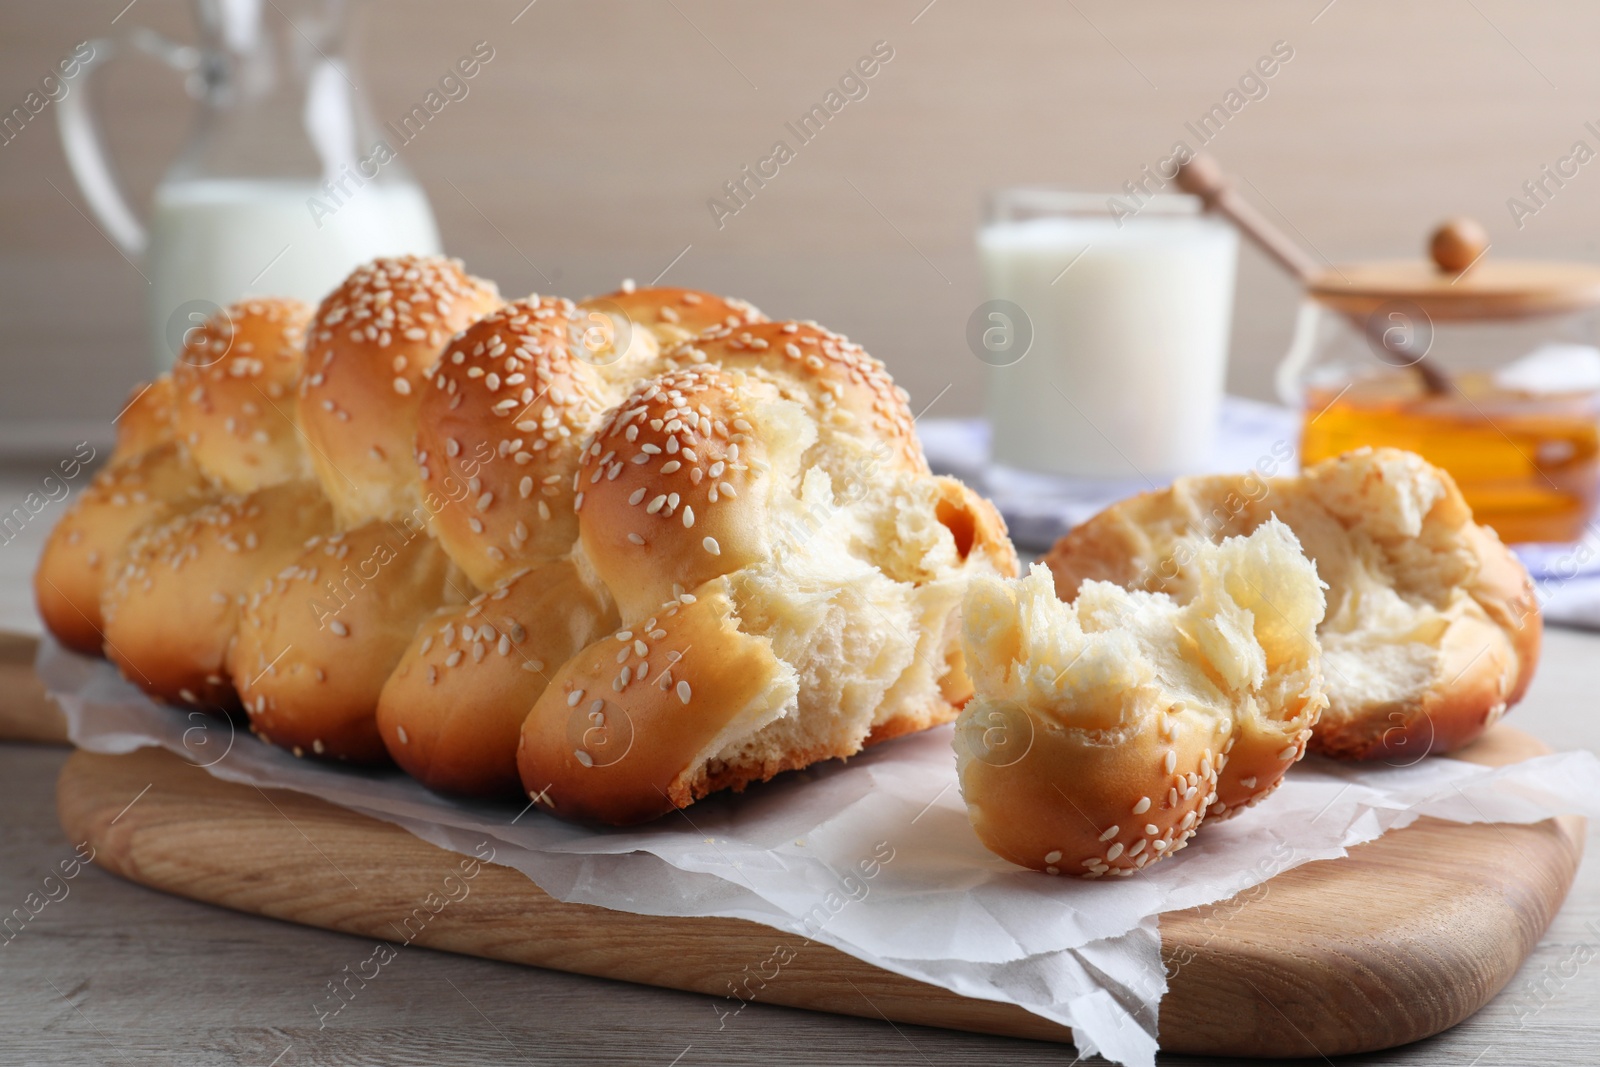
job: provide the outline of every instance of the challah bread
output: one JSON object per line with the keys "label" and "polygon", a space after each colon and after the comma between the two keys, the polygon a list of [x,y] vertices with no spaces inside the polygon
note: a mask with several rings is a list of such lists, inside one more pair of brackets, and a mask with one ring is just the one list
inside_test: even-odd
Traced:
{"label": "challah bread", "polygon": [[1319,463],[1296,477],[1210,476],[1179,479],[1170,489],[1126,500],[1069,532],[1046,558],[1062,597],[1070,601],[1086,578],[1170,593],[1181,601],[1192,595],[1195,579],[1190,560],[1206,541],[1248,532],[1274,514],[1294,530],[1329,587],[1327,615],[1319,627],[1330,706],[1316,728],[1312,748],[1338,757],[1415,759],[1428,752],[1449,752],[1475,739],[1525,692],[1536,664],[1542,626],[1528,573],[1490,531],[1473,523],[1470,510],[1447,473],[1404,451],[1363,449]]}
{"label": "challah bread", "polygon": [[296,388],[304,362],[305,329],[312,309],[300,301],[289,299],[252,299],[224,308],[185,335],[185,344],[171,372],[175,427],[197,467],[225,492],[240,493],[310,476],[310,468],[295,425]]}
{"label": "challah bread", "polygon": [[452,335],[501,304],[494,285],[466,274],[457,260],[408,256],[376,260],[355,270],[320,306],[308,331],[306,370],[300,381],[298,415],[312,465],[343,526],[408,514],[417,507],[414,441],[417,409],[427,373]]}
{"label": "challah bread", "polygon": [[967,591],[963,612],[964,646],[978,691],[958,719],[956,748],[961,789],[974,827],[987,847],[1010,862],[1052,874],[1127,875],[1182,848],[1206,818],[1233,812],[1269,794],[1304,751],[1313,724],[1326,704],[1313,630],[1324,614],[1323,591],[1315,570],[1286,526],[1269,519],[1250,536],[1197,545],[1191,568],[1193,595],[1184,605],[1161,593],[1130,591],[1106,582],[1086,582],[1070,605],[1057,598],[1050,572],[1036,563],[1020,582],[976,577]]}
{"label": "challah bread", "polygon": [[[434,789],[492,796],[515,783],[567,815],[628,822],[950,719],[973,690],[958,647],[956,613],[968,575],[1015,573],[1015,555],[995,510],[956,481],[931,476],[915,440],[907,397],[860,347],[809,323],[771,324],[745,303],[677,288],[631,288],[578,304],[538,295],[509,304],[451,260],[383,259],[355,271],[313,316],[296,384],[291,304],[263,300],[239,306],[191,335],[188,365],[131,410],[130,465],[170,459],[195,479],[194,515],[151,514],[107,604],[130,647],[116,659],[157,696],[223,705],[235,692],[260,736],[302,754],[366,762],[392,757]],[[603,667],[624,716],[637,714],[645,773],[609,782],[575,773],[581,747],[604,741],[605,723],[587,703],[573,745],[549,740],[568,729],[572,684],[552,696],[549,678],[583,679]],[[697,724],[678,713],[697,689],[706,695]]]}
{"label": "challah bread", "polygon": [[116,420],[116,441],[109,463],[116,464],[143,454],[176,439],[174,386],[169,372],[136,386]]}
{"label": "challah bread", "polygon": [[252,732],[294,752],[365,763],[380,762],[388,758],[374,719],[378,697],[422,622],[446,599],[450,560],[421,527],[378,522],[313,540],[294,561],[247,593],[229,666],[232,680],[250,717]]}
{"label": "challah bread", "polygon": [[617,629],[618,619],[610,597],[598,583],[584,576],[571,559],[562,559],[515,574],[491,592],[477,594],[468,604],[442,609],[419,628],[379,697],[376,721],[390,756],[410,775],[431,788],[446,792],[485,796],[514,796],[521,792],[516,757],[523,720],[560,666],[596,639]]}
{"label": "challah bread", "polygon": [[[588,646],[554,676],[525,722],[518,757],[523,784],[533,799],[560,816],[624,824],[654,817],[719,789],[736,788],[950,719],[971,690],[954,645],[954,617],[966,579],[973,573],[1015,573],[1015,554],[993,509],[955,483],[907,470],[893,459],[894,444],[874,452],[884,427],[850,421],[831,426],[835,448],[815,449],[821,433],[806,382],[759,366],[743,370],[705,360],[642,383],[596,430],[578,474],[579,555],[617,599],[622,629]],[[849,456],[852,448],[883,469],[837,463],[838,479],[821,461]],[[847,448],[841,438],[853,431],[862,437]]]}
{"label": "challah bread", "polygon": [[332,510],[316,483],[305,481],[280,484],[249,495],[229,496],[142,529],[118,557],[117,571],[101,598],[107,653],[128,679],[159,699],[202,707],[227,709],[238,705],[226,658],[238,626],[241,599],[259,580],[278,572],[298,555],[307,539],[332,532]]}
{"label": "challah bread", "polygon": [[215,493],[175,440],[115,463],[99,473],[80,494],[50,533],[34,575],[35,601],[43,624],[64,646],[89,655],[102,655],[104,623],[100,600],[118,556],[128,541],[143,527],[198,507],[214,497]]}
{"label": "challah bread", "polygon": [[573,476],[589,434],[616,398],[592,365],[579,357],[577,310],[569,300],[535,297],[507,304],[467,328],[448,345],[422,388],[415,454],[423,499],[435,537],[478,587],[486,590],[517,571],[567,554],[578,534]]}

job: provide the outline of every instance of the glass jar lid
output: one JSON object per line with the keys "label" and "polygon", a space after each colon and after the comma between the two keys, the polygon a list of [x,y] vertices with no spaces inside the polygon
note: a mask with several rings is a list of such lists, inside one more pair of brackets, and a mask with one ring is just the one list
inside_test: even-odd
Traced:
{"label": "glass jar lid", "polygon": [[1580,262],[1492,260],[1486,256],[1489,246],[1484,228],[1470,219],[1451,219],[1440,226],[1430,238],[1430,259],[1362,262],[1332,267],[1311,277],[1307,293],[1318,302],[1350,316],[1367,317],[1389,303],[1409,303],[1436,322],[1508,319],[1565,314],[1600,307],[1600,266]]}

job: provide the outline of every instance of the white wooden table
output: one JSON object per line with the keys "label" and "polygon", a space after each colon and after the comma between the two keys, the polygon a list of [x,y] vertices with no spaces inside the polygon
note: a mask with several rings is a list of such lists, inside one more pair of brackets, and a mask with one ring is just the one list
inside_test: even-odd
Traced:
{"label": "white wooden table", "polygon": [[[418,950],[400,957],[321,1030],[313,1008],[342,969],[366,959],[371,946],[357,938],[284,924],[164,895],[117,879],[89,865],[8,943],[0,931],[0,1064],[519,1064],[758,1065],[872,1063],[878,1065],[1071,1064],[1073,1052],[1059,1046],[913,1027],[753,1004],[721,1028],[712,998]],[[1348,1063],[1470,1067],[1584,1065],[1600,1062],[1600,863],[1589,857],[1552,928],[1510,986],[1482,1012],[1445,1034],[1403,1049],[1350,1059]],[[73,854],[55,819],[54,785],[66,748],[0,743],[0,918],[46,888],[44,879]],[[1545,660],[1527,700],[1513,712],[1513,723],[1559,748],[1600,747],[1600,636],[1554,629],[1546,634]],[[24,538],[0,547],[0,629],[33,626],[26,581],[49,513]],[[27,491],[29,473],[0,474],[0,505]],[[1163,1056],[1162,1063],[1220,1063]]]}

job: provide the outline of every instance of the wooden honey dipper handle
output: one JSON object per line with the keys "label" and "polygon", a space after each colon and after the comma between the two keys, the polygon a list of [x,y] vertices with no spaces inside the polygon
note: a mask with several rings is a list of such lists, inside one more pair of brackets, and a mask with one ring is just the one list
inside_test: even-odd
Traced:
{"label": "wooden honey dipper handle", "polygon": [[[1308,288],[1320,272],[1317,265],[1297,244],[1264,217],[1235,191],[1214,158],[1200,153],[1181,165],[1174,178],[1180,189],[1201,199],[1206,210],[1227,218],[1273,260]],[[1479,234],[1456,220],[1434,236],[1434,258],[1442,270],[1459,271],[1465,268],[1487,243],[1478,241]],[[1441,370],[1426,361],[1425,355],[1410,365],[1430,395],[1444,395],[1451,391],[1451,381]],[[1375,345],[1392,352],[1384,336],[1381,323],[1350,316],[1351,325]]]}
{"label": "wooden honey dipper handle", "polygon": [[1261,249],[1303,284],[1308,284],[1319,271],[1317,265],[1298,245],[1272,224],[1236,192],[1215,160],[1208,155],[1200,154],[1180,165],[1175,177],[1176,184],[1184,191],[1200,198],[1208,211],[1213,211],[1227,218]]}

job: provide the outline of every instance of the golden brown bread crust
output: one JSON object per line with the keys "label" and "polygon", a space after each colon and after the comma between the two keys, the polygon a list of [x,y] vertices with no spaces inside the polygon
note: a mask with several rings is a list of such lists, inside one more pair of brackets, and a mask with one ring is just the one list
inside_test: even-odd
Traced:
{"label": "golden brown bread crust", "polygon": [[762,313],[747,302],[700,291],[671,287],[634,287],[625,285],[623,289],[585,299],[579,306],[584,309],[616,309],[622,311],[635,326],[647,331],[663,350],[688,340],[713,327],[732,328],[767,321]]}
{"label": "golden brown bread crust", "polygon": [[[1136,732],[1118,732],[1111,736],[1051,728],[1024,705],[1014,704],[959,721],[956,748],[962,790],[974,828],[987,847],[1007,861],[1047,873],[1089,877],[1124,876],[1186,846],[1216,793],[1218,767],[1232,743],[1225,720],[1206,721],[1197,716],[1165,716],[1129,709],[1128,719],[1139,722]],[[1013,762],[1007,745],[1022,744],[1024,753]],[[1167,721],[1176,726],[1172,737],[1162,731]],[[1129,704],[1139,702],[1142,694],[1128,693]],[[1061,791],[1064,783],[1072,792],[1069,799]]]}
{"label": "golden brown bread crust", "polygon": [[449,558],[421,529],[378,521],[313,541],[287,566],[247,593],[229,666],[232,680],[251,719],[251,731],[296,753],[365,763],[388,760],[374,717],[382,687],[401,659],[420,624],[446,601]]}
{"label": "golden brown bread crust", "polygon": [[674,595],[765,557],[771,549],[766,517],[767,481],[760,473],[769,458],[765,425],[755,409],[762,403],[777,403],[775,389],[738,373],[707,367],[677,371],[648,381],[615,408],[594,433],[577,473],[574,509],[580,521],[582,551],[615,596],[625,623],[641,617]]}
{"label": "golden brown bread crust", "polygon": [[691,777],[708,753],[720,749],[719,739],[758,726],[782,706],[785,670],[767,640],[740,632],[724,579],[661,606],[656,614],[638,624],[592,643],[559,668],[523,723],[517,757],[522,781],[532,800],[558,816],[627,826],[688,805],[714,788],[711,781]]}
{"label": "golden brown bread crust", "polygon": [[889,453],[884,457],[887,467],[923,474],[929,471],[917,437],[906,391],[896,385],[883,364],[858,345],[811,322],[786,321],[713,328],[666,354],[667,361],[686,368],[706,363],[770,375],[786,398],[802,401],[817,421],[820,435],[849,435],[862,442],[886,441]]}
{"label": "golden brown bread crust", "polygon": [[50,533],[34,575],[35,600],[44,625],[64,646],[89,655],[102,655],[104,621],[100,601],[116,559],[127,542],[144,527],[196,508],[213,498],[212,491],[176,442],[169,442],[99,472]]}
{"label": "golden brown bread crust", "polygon": [[534,297],[505,305],[464,330],[446,348],[423,389],[418,417],[417,464],[432,530],[455,561],[479,588],[487,589],[517,571],[566,555],[578,535],[573,477],[589,434],[616,398],[593,367],[575,354],[572,341],[579,328],[574,306],[564,299]]}
{"label": "golden brown bread crust", "polygon": [[[1362,597],[1358,588],[1347,585],[1366,571],[1344,559],[1357,541],[1364,545],[1360,559],[1374,561],[1388,585],[1409,602],[1435,612],[1441,621],[1432,683],[1399,699],[1362,700],[1346,669],[1330,666],[1327,683],[1333,704],[1315,728],[1312,749],[1343,758],[1417,759],[1429,752],[1449,752],[1474,740],[1525,693],[1537,662],[1543,627],[1528,572],[1491,531],[1472,522],[1470,510],[1449,475],[1407,452],[1365,449],[1328,460],[1295,477],[1207,476],[1180,479],[1170,488],[1120,502],[1067,533],[1043,560],[1055,575],[1058,595],[1071,602],[1083,581],[1095,579],[1184,597],[1191,584],[1187,563],[1195,539],[1214,540],[1252,530],[1274,513],[1296,531],[1330,587],[1328,616],[1318,632],[1325,644],[1339,641],[1340,607]],[[1432,494],[1414,534],[1394,529],[1393,502],[1414,493]]]}
{"label": "golden brown bread crust", "polygon": [[297,436],[295,388],[303,366],[305,331],[312,309],[298,299],[247,299],[231,305],[186,334],[184,348],[171,373],[176,430],[198,468],[225,491],[244,494],[269,485],[310,477],[310,469]]}
{"label": "golden brown bread crust", "polygon": [[468,604],[444,609],[419,628],[399,665],[385,684],[377,708],[377,724],[391,757],[412,777],[438,791],[481,796],[515,796],[522,793],[517,766],[517,752],[523,721],[557,669],[590,642],[617,628],[617,614],[602,586],[584,579],[570,560],[560,560],[514,575],[493,592],[476,595]]}
{"label": "golden brown bread crust", "polygon": [[122,411],[116,419],[117,437],[110,463],[115,464],[135,457],[176,439],[174,389],[170,374],[163,374],[152,380],[135,386]]}
{"label": "golden brown bread crust", "polygon": [[332,531],[332,510],[315,482],[297,482],[270,487],[248,496],[230,496],[144,528],[119,556],[115,574],[101,601],[108,655],[127,679],[159,699],[210,708],[233,708],[238,698],[227,674],[227,654],[237,631],[240,603],[245,591],[294,560],[309,538]]}
{"label": "golden brown bread crust", "polygon": [[457,260],[408,256],[376,260],[357,269],[320,304],[307,336],[306,372],[300,381],[298,415],[312,465],[343,524],[351,527],[375,518],[393,518],[410,512],[417,506],[414,436],[424,377],[452,335],[501,304],[495,286],[466,274]]}

